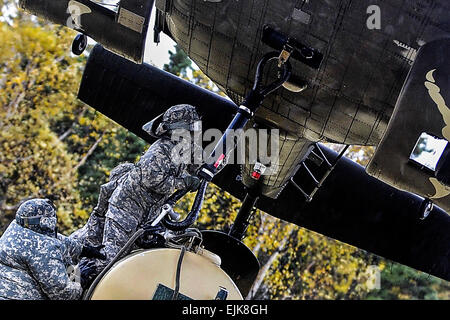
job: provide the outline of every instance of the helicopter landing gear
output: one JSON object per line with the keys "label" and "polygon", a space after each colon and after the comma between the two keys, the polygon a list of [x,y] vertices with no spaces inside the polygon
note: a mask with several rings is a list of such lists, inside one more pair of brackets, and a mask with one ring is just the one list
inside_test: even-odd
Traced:
{"label": "helicopter landing gear", "polygon": [[244,238],[247,228],[250,224],[250,220],[253,214],[253,208],[255,207],[259,197],[249,192],[248,192],[245,197],[242,203],[241,207],[233,224],[230,231],[229,230],[229,235],[238,240],[242,240]]}
{"label": "helicopter landing gear", "polygon": [[76,55],[80,55],[83,53],[87,46],[88,40],[87,36],[81,33],[79,33],[74,39],[72,43],[72,53]]}

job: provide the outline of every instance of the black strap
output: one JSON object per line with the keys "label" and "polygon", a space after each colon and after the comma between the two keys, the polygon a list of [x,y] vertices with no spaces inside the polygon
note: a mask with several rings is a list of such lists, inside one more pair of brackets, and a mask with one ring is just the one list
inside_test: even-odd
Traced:
{"label": "black strap", "polygon": [[186,248],[183,246],[181,249],[181,250],[177,265],[176,278],[176,282],[174,292],[172,298],[172,300],[177,300],[178,298],[180,286],[180,283],[181,267]]}

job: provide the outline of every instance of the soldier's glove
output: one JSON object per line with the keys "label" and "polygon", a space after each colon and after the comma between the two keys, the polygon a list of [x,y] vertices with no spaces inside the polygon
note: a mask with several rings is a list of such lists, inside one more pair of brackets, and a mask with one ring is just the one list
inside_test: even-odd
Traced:
{"label": "soldier's glove", "polygon": [[189,175],[187,177],[186,175],[183,179],[189,191],[194,191],[198,189],[201,183],[201,181],[198,177]]}
{"label": "soldier's glove", "polygon": [[84,245],[80,257],[93,258],[104,260],[106,259],[106,256],[99,251],[103,248],[104,248],[104,245],[96,246]]}
{"label": "soldier's glove", "polygon": [[93,260],[90,260],[84,259],[80,262],[79,266],[80,272],[80,282],[81,286],[84,290],[88,289],[92,282],[94,281],[97,274],[95,263]]}

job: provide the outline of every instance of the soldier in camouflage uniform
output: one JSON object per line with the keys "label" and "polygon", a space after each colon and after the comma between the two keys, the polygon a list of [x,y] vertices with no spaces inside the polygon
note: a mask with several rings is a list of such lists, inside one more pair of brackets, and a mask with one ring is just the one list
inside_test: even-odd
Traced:
{"label": "soldier in camouflage uniform", "polygon": [[86,224],[80,229],[71,234],[70,238],[79,240],[86,244],[94,246],[102,245],[105,220],[109,202],[108,201],[116,187],[123,181],[127,172],[134,168],[134,164],[128,163],[124,163],[119,165],[111,171],[109,181],[101,186],[100,189],[98,201],[96,206],[93,210]]}
{"label": "soldier in camouflage uniform", "polygon": [[99,248],[83,247],[81,243],[57,233],[56,228],[57,222],[56,211],[51,201],[47,199],[34,199],[23,202],[19,207],[14,221],[12,221],[0,239],[0,299],[36,300],[41,299],[78,299],[82,292],[81,285],[70,280],[66,269],[71,265],[78,263],[79,258],[83,256],[105,258],[99,252]]}
{"label": "soldier in camouflage uniform", "polygon": [[[139,227],[154,220],[159,213],[160,209],[175,190],[196,190],[201,182],[194,174],[200,165],[199,161],[193,161],[189,164],[175,161],[174,153],[175,147],[181,143],[171,139],[174,130],[180,129],[192,134],[199,122],[200,118],[193,106],[184,104],[171,107],[162,115],[143,126],[143,129],[151,135],[160,139],[153,143],[137,163],[133,165],[128,163],[121,165],[113,170],[109,182],[101,186],[98,203],[87,223],[83,228],[70,236],[97,246],[101,243],[105,246],[103,250],[107,258],[105,261],[84,259],[80,262],[81,277],[87,279],[86,283],[92,281],[95,277],[117,254]],[[188,148],[191,160],[193,155],[199,155],[198,150],[202,148],[196,144],[194,139],[189,139],[192,146]],[[175,156],[183,158],[184,147]]]}

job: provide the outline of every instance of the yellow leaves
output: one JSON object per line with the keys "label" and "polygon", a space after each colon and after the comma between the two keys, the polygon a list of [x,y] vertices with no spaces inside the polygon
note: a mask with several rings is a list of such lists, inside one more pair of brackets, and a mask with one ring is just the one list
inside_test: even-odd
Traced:
{"label": "yellow leaves", "polygon": [[90,119],[88,119],[85,117],[80,117],[79,122],[79,124],[83,126],[87,124],[89,120]]}
{"label": "yellow leaves", "polygon": [[[260,232],[257,236],[258,241],[247,241],[251,243],[259,242],[263,245],[258,256],[263,265],[275,251],[279,245],[285,247],[273,263],[266,277],[265,284],[270,290],[273,299],[285,297],[288,291],[297,299],[332,299],[360,294],[368,289],[361,286],[353,286],[354,282],[361,282],[360,272],[367,267],[367,263],[360,258],[353,255],[356,249],[313,232],[289,224],[275,223],[270,218],[263,221],[268,224],[265,228],[259,228]],[[285,237],[289,237],[290,241],[284,244]],[[250,234],[248,238],[253,238],[254,234]]]}
{"label": "yellow leaves", "polygon": [[62,118],[66,114],[72,116],[77,105],[74,94],[77,90],[81,74],[80,67],[68,68],[58,62],[62,57],[71,64],[79,64],[76,59],[72,59],[66,45],[70,44],[69,37],[58,38],[49,28],[41,28],[27,22],[17,23],[13,28],[0,21],[0,59],[3,65],[0,92],[0,172],[1,182],[5,189],[2,200],[13,206],[25,197],[55,196],[58,204],[63,205],[58,212],[64,226],[69,229],[74,213],[86,219],[86,213],[81,207],[79,196],[75,190],[76,176],[70,172],[76,163],[56,134],[50,127],[52,122]]}
{"label": "yellow leaves", "polygon": [[86,210],[85,209],[75,208],[73,215],[78,218],[80,218],[85,221],[89,218],[90,213]]}
{"label": "yellow leaves", "polygon": [[6,84],[8,86],[18,85],[21,86],[22,82],[23,81],[25,80],[25,76],[24,74],[20,74],[20,75],[10,78],[11,79],[7,81]]}
{"label": "yellow leaves", "polygon": [[38,141],[39,148],[40,147],[44,149],[47,148],[48,145],[43,141]]}
{"label": "yellow leaves", "polygon": [[90,132],[89,136],[95,139],[97,139],[99,137],[99,133],[98,133],[94,131],[93,131],[91,132]]}
{"label": "yellow leaves", "polygon": [[[30,24],[25,26],[16,28],[16,30],[21,30],[21,39],[23,39],[22,43],[26,42],[28,48],[21,47],[22,50],[26,49],[26,52],[41,53],[46,55],[50,52],[54,52],[56,48],[57,42],[58,40],[52,33],[48,32],[41,28],[37,28],[33,25]],[[32,41],[34,40],[40,40],[38,41]]]}

